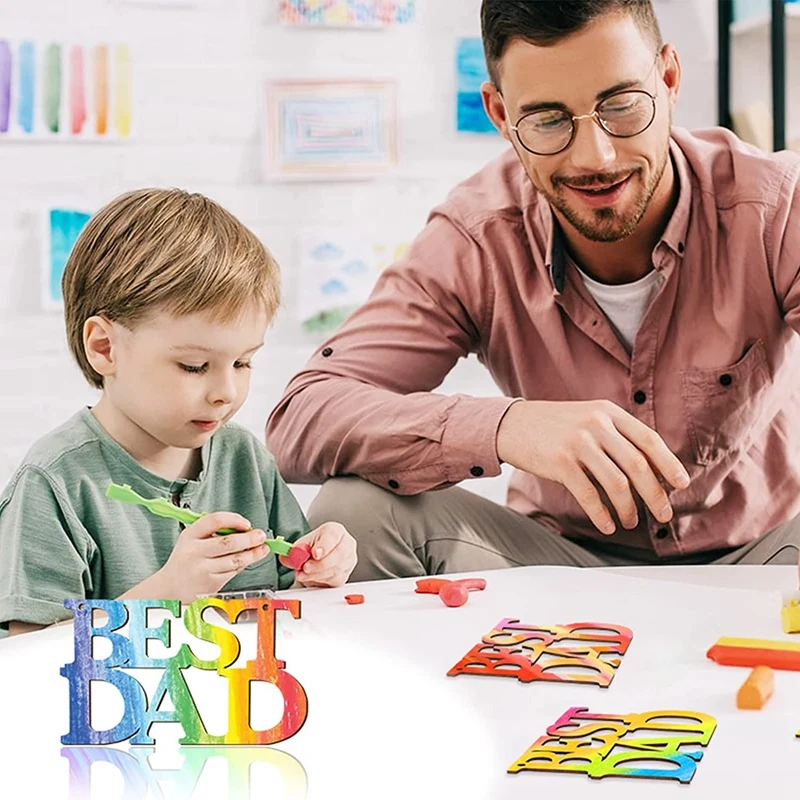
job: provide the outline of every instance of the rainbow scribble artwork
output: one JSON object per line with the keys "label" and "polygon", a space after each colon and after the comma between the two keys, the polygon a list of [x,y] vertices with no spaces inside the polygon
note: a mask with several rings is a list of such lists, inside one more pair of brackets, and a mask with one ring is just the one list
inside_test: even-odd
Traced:
{"label": "rainbow scribble artwork", "polygon": [[276,82],[269,86],[268,167],[270,173],[282,177],[316,178],[369,177],[387,173],[397,165],[397,131],[396,92],[394,83],[379,81],[358,81],[310,82]]}
{"label": "rainbow scribble artwork", "polygon": [[[147,655],[147,640],[159,640],[168,648],[171,641],[170,619],[165,620],[159,627],[147,627],[148,609],[167,609],[176,619],[181,617],[181,603],[176,600],[131,600],[125,601],[68,599],[63,604],[74,613],[74,660],[61,669],[60,674],[69,681],[69,732],[60,738],[63,745],[108,745],[130,739],[130,745],[155,745],[155,739],[148,734],[154,722],[178,722],[184,731],[180,745],[267,745],[282,742],[299,731],[307,717],[307,697],[302,685],[285,670],[285,663],[275,657],[275,615],[280,610],[288,611],[295,619],[300,619],[300,601],[253,599],[230,600],[208,597],[196,600],[185,609],[182,622],[191,635],[220,647],[220,655],[212,660],[201,660],[186,643],[170,658],[152,658]],[[228,731],[223,735],[210,735],[204,725],[183,674],[190,667],[202,670],[214,670],[228,681]],[[209,607],[223,610],[233,625],[246,610],[257,611],[257,654],[242,668],[231,668],[240,653],[240,643],[235,633],[205,620],[202,613]],[[284,700],[283,716],[271,729],[255,731],[250,724],[251,683],[255,681],[269,682],[279,689]],[[104,681],[116,687],[125,705],[122,719],[111,729],[99,731],[91,726],[91,682]],[[163,673],[153,697],[149,699],[139,681],[121,668],[161,669]],[[104,659],[93,659],[92,640],[102,636],[111,643],[111,655]],[[93,612],[97,608],[109,617],[105,625],[94,627]],[[160,709],[165,698],[169,698],[172,709]],[[128,637],[116,631],[128,624]]]}
{"label": "rainbow scribble artwork", "polygon": [[46,211],[44,223],[45,240],[44,257],[42,265],[42,304],[45,309],[57,309],[63,307],[63,298],[61,284],[63,273],[70,253],[79,235],[91,217],[89,211],[67,208],[51,208]]}
{"label": "rainbow scribble artwork", "polygon": [[[569,709],[516,761],[508,768],[508,772],[535,771],[582,773],[597,779],[611,776],[634,778],[672,779],[688,784],[694,776],[704,751],[682,749],[691,746],[706,747],[716,728],[716,720],[709,715],[696,712],[667,710],[620,715],[604,714],[589,714],[587,708],[574,707]],[[659,761],[664,763],[663,768],[650,766]]]}
{"label": "rainbow scribble artwork", "polygon": [[458,40],[456,58],[457,90],[456,127],[458,132],[489,134],[499,134],[484,109],[480,86],[489,79],[481,38],[469,37]]}
{"label": "rainbow scribble artwork", "polygon": [[297,316],[307,333],[329,333],[337,329],[352,311],[367,300],[381,271],[401,257],[407,248],[407,243],[366,236],[359,232],[336,229],[315,228],[306,230],[299,239],[300,256],[297,283]]}
{"label": "rainbow scribble artwork", "polygon": [[515,619],[507,618],[502,620],[447,673],[450,677],[465,674],[518,678],[520,682],[549,681],[595,684],[604,688],[609,686],[633,637],[633,632],[625,627],[606,623],[582,622],[550,627],[524,624]]}
{"label": "rainbow scribble artwork", "polygon": [[385,27],[402,24],[408,24],[414,20],[416,12],[416,0],[280,0],[279,18],[282,23],[292,25],[343,27]]}
{"label": "rainbow scribble artwork", "polygon": [[125,139],[131,135],[133,118],[132,55],[128,45],[103,43],[89,44],[0,39],[0,138],[55,141],[87,140],[100,141]]}

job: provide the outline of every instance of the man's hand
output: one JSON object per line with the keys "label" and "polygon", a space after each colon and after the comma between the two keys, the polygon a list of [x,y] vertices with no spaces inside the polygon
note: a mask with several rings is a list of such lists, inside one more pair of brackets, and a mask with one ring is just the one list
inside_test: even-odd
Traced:
{"label": "man's hand", "polygon": [[[309,587],[338,587],[344,585],[355,567],[357,561],[355,540],[340,523],[328,522],[295,541],[293,544],[306,543],[311,547],[311,557],[296,574],[296,584]],[[285,562],[282,556],[280,561]]]}
{"label": "man's hand", "polygon": [[658,479],[658,473],[673,487],[682,489],[689,485],[689,476],[682,464],[668,448],[658,434],[612,402],[600,400],[584,402],[519,401],[510,406],[499,426],[496,443],[499,459],[535,476],[559,482],[567,488],[598,529],[607,535],[615,532],[615,524],[590,477],[604,489],[624,527],[632,530],[638,523],[637,509],[632,492],[636,491],[656,518],[666,524],[672,517],[672,509],[667,494]]}

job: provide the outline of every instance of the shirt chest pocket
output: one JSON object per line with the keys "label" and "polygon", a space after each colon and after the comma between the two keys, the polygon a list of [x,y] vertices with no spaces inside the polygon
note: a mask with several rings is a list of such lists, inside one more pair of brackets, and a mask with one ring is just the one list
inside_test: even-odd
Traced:
{"label": "shirt chest pocket", "polygon": [[690,369],[681,371],[681,387],[687,426],[696,464],[709,465],[744,445],[759,415],[762,397],[769,383],[769,373],[763,340],[758,340],[748,348],[740,360],[730,366],[713,369]]}

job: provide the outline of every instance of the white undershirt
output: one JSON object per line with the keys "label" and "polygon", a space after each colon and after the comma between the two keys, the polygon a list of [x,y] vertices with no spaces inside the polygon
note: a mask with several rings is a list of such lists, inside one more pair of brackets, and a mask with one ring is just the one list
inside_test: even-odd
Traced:
{"label": "white undershirt", "polygon": [[662,285],[664,278],[657,270],[652,270],[641,279],[631,283],[616,285],[603,284],[593,279],[576,267],[588,291],[608,318],[621,341],[630,353],[642,320],[650,304]]}

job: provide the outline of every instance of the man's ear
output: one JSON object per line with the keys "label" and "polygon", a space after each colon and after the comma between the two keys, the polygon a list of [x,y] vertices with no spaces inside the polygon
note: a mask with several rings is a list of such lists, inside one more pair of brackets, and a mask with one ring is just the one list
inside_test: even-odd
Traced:
{"label": "man's ear", "polygon": [[502,98],[494,83],[487,81],[482,84],[481,89],[482,98],[485,110],[494,125],[500,133],[506,140],[511,141],[510,137],[511,133],[509,128],[510,122],[507,116],[507,112]]}
{"label": "man's ear", "polygon": [[118,341],[118,333],[115,324],[102,315],[95,315],[86,320],[83,329],[83,342],[86,358],[93,369],[104,378],[113,376],[116,370],[115,351]]}
{"label": "man's ear", "polygon": [[663,82],[666,87],[671,108],[674,112],[678,99],[680,90],[682,69],[679,56],[675,48],[669,44],[665,44],[662,50],[662,57],[664,64]]}

